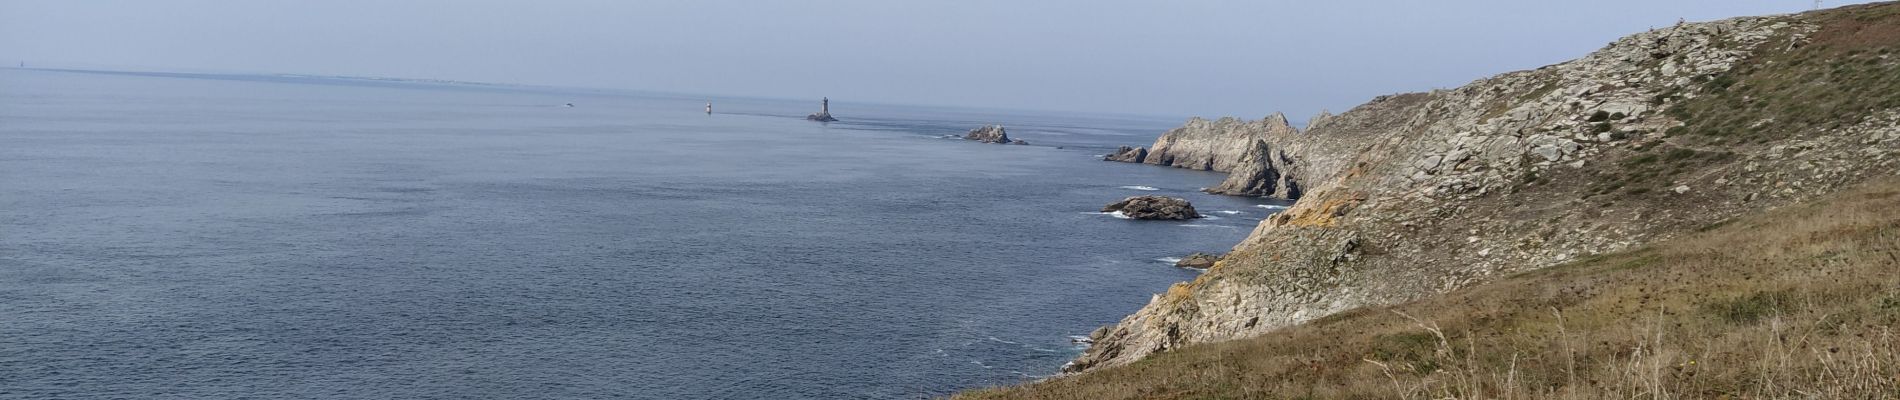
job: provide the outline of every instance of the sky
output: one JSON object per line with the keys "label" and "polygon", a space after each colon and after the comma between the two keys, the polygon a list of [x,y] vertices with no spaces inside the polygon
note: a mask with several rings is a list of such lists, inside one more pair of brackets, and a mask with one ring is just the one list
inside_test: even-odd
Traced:
{"label": "sky", "polygon": [[49,67],[177,71],[283,73],[414,78],[784,98],[817,98],[861,102],[1150,115],[1259,118],[1280,110],[1297,120],[1326,109],[1338,113],[1378,95],[1455,87],[1497,73],[1534,68],[1582,56],[1624,35],[1677,22],[1808,10],[1812,0],[1657,0],[1535,1],[1518,0],[1360,1],[890,0],[639,0],[403,0],[0,0],[0,63]]}

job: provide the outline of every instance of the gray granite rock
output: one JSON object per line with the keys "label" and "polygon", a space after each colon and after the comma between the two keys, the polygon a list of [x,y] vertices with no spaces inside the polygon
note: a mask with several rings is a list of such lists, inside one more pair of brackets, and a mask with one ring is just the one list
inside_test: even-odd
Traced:
{"label": "gray granite rock", "polygon": [[1141,220],[1184,220],[1204,217],[1196,211],[1192,204],[1185,199],[1161,196],[1133,196],[1108,205],[1102,208],[1101,212],[1117,212],[1129,218]]}

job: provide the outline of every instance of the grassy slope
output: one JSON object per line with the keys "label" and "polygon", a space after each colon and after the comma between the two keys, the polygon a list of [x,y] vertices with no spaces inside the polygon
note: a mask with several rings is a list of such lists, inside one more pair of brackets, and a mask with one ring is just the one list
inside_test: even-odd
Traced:
{"label": "grassy slope", "polygon": [[1778,397],[1897,398],[1900,392],[1900,274],[1900,184],[1898,180],[1860,186],[1819,202],[1772,211],[1635,251],[1598,257],[1508,278],[1418,302],[1351,311],[1257,338],[1189,347],[1124,366],[1027,386],[968,392],[958,398],[1105,399],[1234,398],[1774,398]]}

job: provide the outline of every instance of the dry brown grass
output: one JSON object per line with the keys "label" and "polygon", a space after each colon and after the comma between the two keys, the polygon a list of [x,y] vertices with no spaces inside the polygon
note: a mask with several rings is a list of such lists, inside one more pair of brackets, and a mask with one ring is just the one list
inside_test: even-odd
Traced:
{"label": "dry brown grass", "polygon": [[1394,306],[1359,309],[1251,339],[1187,347],[1124,366],[1024,386],[983,390],[956,396],[969,399],[1399,398],[1403,399],[1790,398],[1900,398],[1900,263],[1900,180],[1864,185],[1820,201],[1755,215],[1635,251],[1603,256],[1511,277],[1434,298]]}

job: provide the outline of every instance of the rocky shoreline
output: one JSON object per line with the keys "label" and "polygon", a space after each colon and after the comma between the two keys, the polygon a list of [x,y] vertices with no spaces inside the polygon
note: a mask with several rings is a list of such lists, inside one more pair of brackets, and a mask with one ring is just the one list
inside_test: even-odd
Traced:
{"label": "rocky shoreline", "polygon": [[[1071,373],[1124,364],[1187,345],[1248,337],[1357,307],[1387,304],[1430,296],[1506,275],[1629,248],[1771,207],[1813,198],[1900,169],[1900,110],[1870,105],[1852,116],[1799,126],[1776,114],[1801,103],[1806,92],[1767,92],[1740,82],[1771,85],[1775,71],[1820,68],[1836,56],[1880,66],[1885,58],[1812,48],[1827,26],[1801,14],[1687,24],[1630,35],[1578,60],[1481,79],[1456,89],[1378,97],[1345,113],[1316,115],[1303,130],[1291,128],[1279,114],[1258,121],[1194,119],[1164,134],[1149,148],[1123,147],[1103,160],[1228,172],[1229,178],[1208,193],[1293,199],[1293,206],[1267,219],[1203,276],[1174,286],[1125,319],[1089,335],[1093,345],[1064,370]],[[1881,96],[1832,80],[1827,90],[1877,99]],[[1884,74],[1858,78],[1886,83]],[[1723,114],[1740,107],[1755,114]]]}

